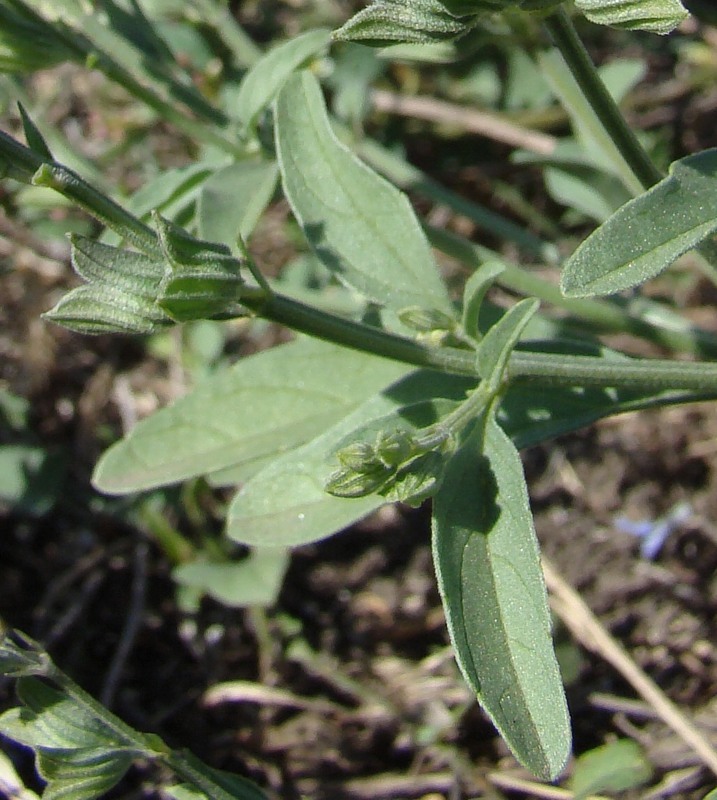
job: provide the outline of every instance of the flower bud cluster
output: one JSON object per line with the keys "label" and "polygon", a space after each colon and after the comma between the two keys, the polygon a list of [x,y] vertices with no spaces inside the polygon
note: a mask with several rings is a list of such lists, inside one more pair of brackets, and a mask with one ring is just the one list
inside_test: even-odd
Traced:
{"label": "flower bud cluster", "polygon": [[424,436],[404,430],[397,429],[378,433],[373,443],[362,441],[353,443],[339,450],[336,455],[341,466],[329,478],[326,485],[327,492],[340,497],[355,498],[378,493],[391,501],[398,501],[417,506],[434,493],[438,487],[446,452],[451,446],[451,438],[447,431]]}

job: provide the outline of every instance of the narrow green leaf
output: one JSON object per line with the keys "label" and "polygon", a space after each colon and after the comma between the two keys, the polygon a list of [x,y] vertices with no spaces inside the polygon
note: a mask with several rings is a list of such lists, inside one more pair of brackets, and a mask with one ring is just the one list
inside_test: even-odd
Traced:
{"label": "narrow green leaf", "polygon": [[282,44],[271,50],[258,60],[242,81],[236,102],[235,114],[248,127],[253,126],[262,110],[269,106],[280,89],[293,73],[327,48],[330,42],[330,31],[323,29],[316,29],[307,32]]}
{"label": "narrow green leaf", "polygon": [[490,415],[449,462],[442,484],[434,500],[433,527],[433,548],[435,565],[449,630],[462,673],[518,760],[538,776],[549,780],[559,775],[570,752],[570,725],[558,667],[552,648],[549,611],[521,461],[514,445]]}
{"label": "narrow green leaf", "polygon": [[530,320],[538,310],[539,300],[531,298],[527,298],[522,300],[508,310],[488,331],[480,343],[476,355],[476,361],[479,373],[486,382],[491,392],[497,391],[502,381],[509,357],[519,340]]}
{"label": "narrow green leaf", "polygon": [[397,311],[411,305],[452,313],[452,307],[426,238],[405,195],[365,165],[338,140],[331,129],[319,84],[309,72],[293,75],[279,94],[276,105],[276,144],[285,193],[306,236],[320,260],[344,282],[377,303]]}
{"label": "narrow green leaf", "polygon": [[343,417],[364,400],[408,371],[406,366],[314,340],[302,339],[242,359],[230,369],[211,377],[173,405],[140,422],[126,438],[109,449],[100,460],[95,470],[94,483],[102,492],[121,494],[151,488],[232,466],[244,465],[246,478],[252,473],[254,467],[303,443]]}
{"label": "narrow green leaf", "polygon": [[246,483],[235,497],[230,507],[227,522],[227,534],[237,541],[256,546],[293,546],[324,538],[378,508],[386,500],[376,495],[353,498],[334,497],[325,491],[325,485],[338,465],[337,451],[348,444],[355,432],[365,432],[369,424],[377,420],[383,425],[386,417],[402,408],[441,396],[451,399],[463,399],[468,383],[464,380],[425,371],[418,371],[406,376],[367,401],[352,413],[305,445],[275,460]]}
{"label": "narrow green leaf", "polygon": [[465,284],[463,295],[462,327],[469,336],[477,337],[480,335],[479,324],[480,311],[486,294],[497,278],[506,269],[502,263],[495,261],[488,261],[478,267]]}
{"label": "narrow green leaf", "polygon": [[599,224],[608,219],[617,209],[630,200],[631,196],[614,176],[607,174],[603,171],[580,165],[565,164],[545,167],[544,178],[547,190],[552,198],[566,207],[574,209]]}
{"label": "narrow green leaf", "polygon": [[657,275],[680,256],[717,231],[717,149],[712,149],[674,162],[667,177],[650,190],[626,204],[584,241],[566,263],[562,274],[561,289],[566,296],[577,297],[611,294],[637,285]]}
{"label": "narrow green leaf", "polygon": [[679,0],[576,0],[575,5],[591,22],[631,30],[643,30],[661,34],[667,34],[676,28],[689,14]]}
{"label": "narrow green leaf", "polygon": [[127,210],[144,220],[149,220],[151,211],[158,211],[168,218],[175,219],[178,213],[186,209],[193,202],[206,179],[211,175],[216,166],[205,161],[163,171],[140,187],[127,202]]}
{"label": "narrow green leaf", "polygon": [[234,251],[238,238],[247,242],[261,215],[271,200],[278,180],[278,167],[275,161],[240,161],[217,171],[204,183],[199,196],[197,211],[197,219],[199,236],[210,241],[222,243]]}
{"label": "narrow green leaf", "polygon": [[576,800],[584,800],[588,795],[606,792],[621,792],[640,786],[649,781],[653,773],[652,766],[639,745],[632,740],[622,739],[593,749],[580,756],[576,762],[570,785]]}
{"label": "narrow green leaf", "polygon": [[[644,190],[642,184],[625,160],[620,149],[606,130],[596,112],[586,97],[559,50],[554,48],[538,53],[537,62],[544,77],[568,114],[583,156],[587,162],[619,178],[632,197],[638,195]],[[567,148],[564,144],[557,149],[557,156]],[[572,142],[567,145],[569,154],[571,146]]]}
{"label": "narrow green leaf", "polygon": [[22,103],[18,103],[18,106],[22,121],[24,134],[28,145],[32,150],[43,158],[52,161],[53,157],[47,144],[40,131],[27,112]]}

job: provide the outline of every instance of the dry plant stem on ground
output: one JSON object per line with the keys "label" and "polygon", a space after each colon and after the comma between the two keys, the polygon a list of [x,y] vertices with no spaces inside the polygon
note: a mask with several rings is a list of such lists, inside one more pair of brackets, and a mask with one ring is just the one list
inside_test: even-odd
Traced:
{"label": "dry plant stem on ground", "polygon": [[644,672],[599,621],[580,597],[561,576],[547,559],[542,557],[543,570],[550,595],[551,607],[582,645],[605,659],[627,680],[665,722],[670,727],[697,753],[704,764],[717,776],[717,751],[689,719]]}

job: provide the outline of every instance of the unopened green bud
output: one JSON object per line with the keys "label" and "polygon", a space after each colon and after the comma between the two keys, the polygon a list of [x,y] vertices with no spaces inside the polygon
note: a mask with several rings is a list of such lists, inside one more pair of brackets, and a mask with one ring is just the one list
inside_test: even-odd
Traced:
{"label": "unopened green bud", "polygon": [[383,431],[378,434],[375,447],[375,450],[382,463],[389,467],[395,468],[415,454],[415,445],[413,437],[406,431],[397,430],[388,432]]}
{"label": "unopened green bud", "polygon": [[222,316],[227,313],[237,313],[237,305],[241,300],[244,281],[240,271],[243,262],[233,256],[225,245],[196,239],[181,228],[166,220],[155,212],[153,216],[156,226],[161,248],[170,268],[161,287],[160,306],[174,319],[181,322]]}
{"label": "unopened green bud", "polygon": [[39,645],[30,638],[18,633],[8,632],[0,636],[0,674],[10,677],[42,676],[47,674],[51,666],[51,662],[47,653],[41,649]]}
{"label": "unopened green bud", "polygon": [[356,498],[379,492],[390,478],[390,472],[386,470],[369,473],[362,473],[349,469],[339,469],[330,476],[325,485],[326,492],[336,496],[347,498]]}
{"label": "unopened green bud", "polygon": [[381,463],[377,457],[374,447],[367,442],[355,442],[337,451],[336,456],[343,467],[356,472],[363,473],[375,471],[377,467],[381,468]]}
{"label": "unopened green bud", "polygon": [[398,312],[398,316],[402,323],[416,331],[422,333],[428,333],[434,331],[450,331],[455,327],[456,323],[454,318],[442,311],[435,309],[427,309],[417,306],[414,306],[403,309]]}

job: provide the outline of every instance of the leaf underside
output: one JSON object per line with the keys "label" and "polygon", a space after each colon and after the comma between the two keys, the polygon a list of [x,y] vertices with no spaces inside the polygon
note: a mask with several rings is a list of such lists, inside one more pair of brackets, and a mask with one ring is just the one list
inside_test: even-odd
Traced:
{"label": "leaf underside", "polygon": [[548,606],[521,462],[515,447],[490,414],[482,435],[473,434],[449,463],[442,485],[433,503],[433,549],[436,572],[457,661],[470,686],[517,758],[531,771],[547,780],[558,776],[570,752],[570,725],[560,675],[552,646]]}

